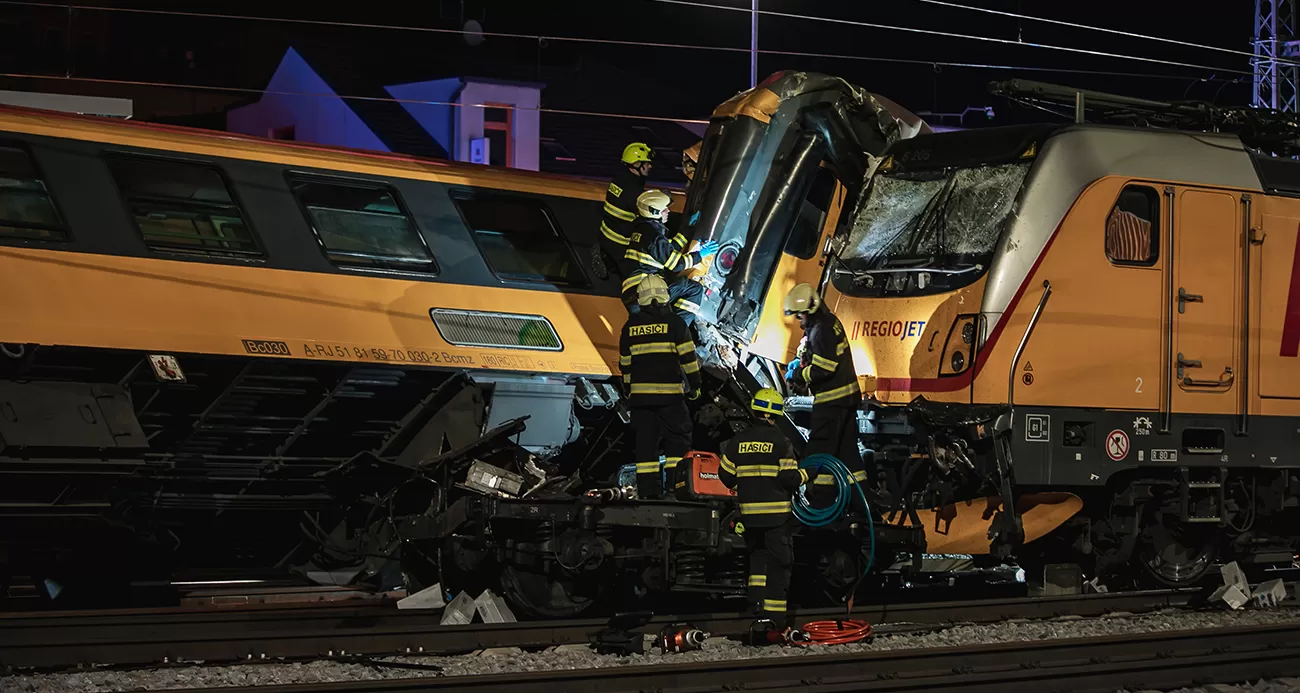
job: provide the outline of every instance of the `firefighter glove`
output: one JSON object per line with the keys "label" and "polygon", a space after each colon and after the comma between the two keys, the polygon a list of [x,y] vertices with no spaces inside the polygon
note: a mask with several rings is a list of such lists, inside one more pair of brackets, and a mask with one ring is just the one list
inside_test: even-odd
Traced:
{"label": "firefighter glove", "polygon": [[792,381],[801,364],[801,359],[796,357],[787,367],[785,377],[787,381]]}

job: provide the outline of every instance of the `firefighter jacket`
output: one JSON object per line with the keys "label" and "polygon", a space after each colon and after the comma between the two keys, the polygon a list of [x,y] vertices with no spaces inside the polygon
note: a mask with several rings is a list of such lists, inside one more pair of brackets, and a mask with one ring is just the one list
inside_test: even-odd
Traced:
{"label": "firefighter jacket", "polygon": [[608,187],[603,208],[601,230],[603,237],[620,246],[628,246],[631,225],[638,217],[636,203],[638,196],[645,190],[645,179],[624,166],[615,176]]}
{"label": "firefighter jacket", "polygon": [[620,336],[620,370],[629,394],[629,404],[632,408],[663,406],[681,402],[685,394],[699,390],[701,382],[700,365],[695,352],[696,347],[685,322],[665,305],[648,305],[629,316]]}
{"label": "firefighter jacket", "polygon": [[772,527],[784,523],[791,513],[791,498],[798,488],[816,477],[817,469],[799,469],[790,442],[776,426],[764,423],[756,425],[736,435],[723,443],[719,477],[723,484],[736,490],[740,513],[744,524],[755,527]]}
{"label": "firefighter jacket", "polygon": [[861,393],[844,329],[838,318],[823,306],[815,313],[805,335],[806,343],[803,351],[800,355],[800,366],[792,378],[797,386],[808,386],[812,393],[814,406],[829,405],[839,407],[857,407],[861,400]]}
{"label": "firefighter jacket", "polygon": [[632,225],[630,241],[624,255],[623,272],[625,278],[621,290],[625,292],[640,284],[641,280],[648,275],[680,272],[696,266],[702,261],[699,251],[684,253],[687,242],[685,237],[679,233],[670,238],[664,224],[654,219],[640,218]]}

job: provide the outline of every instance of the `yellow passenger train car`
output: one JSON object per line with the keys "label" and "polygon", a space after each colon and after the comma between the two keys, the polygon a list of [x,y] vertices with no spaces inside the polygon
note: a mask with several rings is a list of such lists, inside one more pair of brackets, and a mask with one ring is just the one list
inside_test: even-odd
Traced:
{"label": "yellow passenger train car", "polygon": [[[589,430],[615,417],[618,394],[606,381],[617,361],[617,334],[627,314],[618,297],[618,280],[594,262],[604,185],[572,178],[21,109],[0,112],[0,526],[0,571],[19,554],[57,565],[55,530],[95,546],[94,531],[143,533],[170,547],[180,544],[194,567],[209,561],[229,568],[238,556],[285,551],[278,519],[331,503],[319,473],[364,452],[409,465],[472,439],[484,430],[527,414],[531,419],[517,441],[541,460],[557,459]],[[470,383],[481,406],[450,422],[445,411]],[[117,561],[85,551],[77,560],[100,568]]]}
{"label": "yellow passenger train car", "polygon": [[[781,365],[793,360],[801,334],[781,310],[782,296],[796,282],[814,282],[849,334],[854,362],[867,399],[861,417],[861,441],[876,464],[875,491],[892,522],[907,524],[912,511],[959,502],[950,530],[933,514],[924,521],[958,537],[944,548],[980,553],[1003,547],[1026,557],[1025,537],[1048,535],[1042,546],[1071,551],[1088,574],[1119,581],[1136,578],[1174,585],[1192,584],[1220,561],[1289,566],[1300,545],[1300,459],[1295,448],[1300,411],[1300,234],[1300,165],[1256,142],[1266,128],[1232,130],[1234,119],[1211,126],[1140,127],[1104,124],[1026,125],[929,134],[896,140],[867,164],[875,173],[863,179],[844,175],[831,147],[804,167],[827,183],[797,189],[799,170],[787,169],[762,186],[797,188],[789,204],[819,210],[814,241],[800,224],[786,225],[771,247],[784,250],[730,270],[764,277],[764,293],[723,292],[714,326],[733,337],[759,384],[780,386]],[[701,171],[711,165],[707,155],[740,146],[732,136],[755,111],[733,108],[716,116],[704,142]],[[1049,512],[1004,509],[1043,490],[1073,494],[1083,505],[1070,501]],[[740,98],[753,106],[774,101],[760,88]],[[709,238],[724,227],[703,225],[693,235]],[[978,526],[980,537],[958,527],[964,518]],[[759,227],[752,221],[746,230],[751,243]],[[752,310],[736,309],[748,297]]]}

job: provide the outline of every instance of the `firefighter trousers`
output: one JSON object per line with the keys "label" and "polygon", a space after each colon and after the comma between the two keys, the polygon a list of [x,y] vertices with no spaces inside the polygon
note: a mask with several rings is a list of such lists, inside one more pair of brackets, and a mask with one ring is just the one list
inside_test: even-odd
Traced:
{"label": "firefighter trousers", "polygon": [[743,535],[749,552],[749,566],[748,595],[750,603],[755,605],[760,612],[772,615],[784,615],[787,610],[787,599],[794,559],[793,544],[793,535],[796,528],[794,517],[788,517],[780,525],[769,527],[752,527],[746,523]]}
{"label": "firefighter trousers", "polygon": [[[859,483],[866,481],[866,469],[858,448],[857,409],[843,406],[814,406],[811,411],[810,432],[805,455],[828,454],[841,460]],[[833,502],[836,494],[834,477],[827,473],[818,476],[806,491],[807,498],[815,507],[825,507]],[[858,507],[852,503],[850,507]]]}
{"label": "firefighter trousers", "polygon": [[670,480],[674,477],[676,465],[690,449],[692,426],[691,415],[683,395],[676,403],[651,407],[639,407],[632,401],[631,422],[634,438],[634,457],[636,464],[637,493],[640,498],[650,499],[661,498],[664,492],[659,458],[661,454],[665,457],[664,470]]}
{"label": "firefighter trousers", "polygon": [[[685,278],[680,278],[668,284],[669,304],[677,315],[682,318],[689,328],[699,311],[705,288],[700,284]],[[623,293],[622,298],[630,314],[640,308],[637,304],[637,287],[632,287]]]}

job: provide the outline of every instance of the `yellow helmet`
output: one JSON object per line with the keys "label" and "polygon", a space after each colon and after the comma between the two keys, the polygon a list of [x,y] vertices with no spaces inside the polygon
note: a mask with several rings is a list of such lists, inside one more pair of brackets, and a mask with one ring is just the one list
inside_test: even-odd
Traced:
{"label": "yellow helmet", "polygon": [[641,162],[652,162],[654,157],[654,152],[647,144],[639,142],[635,142],[626,146],[622,154],[622,162],[629,165]]}
{"label": "yellow helmet", "polygon": [[782,415],[784,411],[784,401],[782,396],[779,392],[772,388],[763,388],[756,393],[751,402],[751,408],[755,411],[762,413],[777,415]]}
{"label": "yellow helmet", "polygon": [[642,217],[644,217],[666,221],[671,201],[669,194],[661,190],[651,189],[645,191],[639,195],[636,202],[638,211]]}
{"label": "yellow helmet", "polygon": [[648,275],[638,284],[637,293],[637,301],[639,305],[646,306],[654,303],[667,304],[669,300],[668,288],[664,280],[659,275]]}
{"label": "yellow helmet", "polygon": [[784,302],[784,311],[786,315],[815,312],[820,307],[820,297],[810,284],[802,283],[792,288],[786,296]]}

